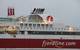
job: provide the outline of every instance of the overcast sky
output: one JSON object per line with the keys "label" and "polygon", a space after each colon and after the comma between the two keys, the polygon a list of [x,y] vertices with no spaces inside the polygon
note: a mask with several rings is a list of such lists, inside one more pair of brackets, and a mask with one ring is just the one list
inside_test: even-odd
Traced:
{"label": "overcast sky", "polygon": [[22,15],[27,16],[33,9],[34,8],[45,8],[46,9],[46,13],[51,14],[49,15],[54,15],[55,17],[56,22],[59,23],[63,23],[69,25],[74,25],[72,24],[76,25],[80,25],[80,0],[0,0],[0,17],[6,17],[7,15],[7,8],[10,7],[14,7],[15,9],[15,14],[16,12],[15,16],[19,17],[17,16],[24,16]]}

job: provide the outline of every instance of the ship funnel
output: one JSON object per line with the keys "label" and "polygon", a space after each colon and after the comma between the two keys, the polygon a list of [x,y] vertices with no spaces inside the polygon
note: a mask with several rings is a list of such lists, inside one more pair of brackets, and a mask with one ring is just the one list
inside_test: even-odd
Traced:
{"label": "ship funnel", "polygon": [[34,8],[32,12],[30,13],[33,14],[43,14],[43,13],[45,9],[46,8]]}

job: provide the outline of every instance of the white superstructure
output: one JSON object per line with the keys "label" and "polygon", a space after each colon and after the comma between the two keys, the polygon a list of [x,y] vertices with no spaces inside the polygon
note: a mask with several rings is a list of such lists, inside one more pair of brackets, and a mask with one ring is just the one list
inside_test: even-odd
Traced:
{"label": "white superstructure", "polygon": [[[43,14],[44,9],[37,9],[35,8],[31,14],[27,16],[23,17],[25,16],[23,16],[12,18],[0,18],[0,24],[1,22],[0,27],[0,31],[2,34],[1,34],[0,38],[41,38],[39,39],[49,38],[56,39],[54,38],[63,39],[79,39],[80,35],[79,37],[80,33],[80,28],[74,26],[66,25],[59,23],[55,23],[54,20],[54,16]],[[2,32],[3,32],[5,33],[3,34]],[[3,30],[2,29],[3,27]]]}

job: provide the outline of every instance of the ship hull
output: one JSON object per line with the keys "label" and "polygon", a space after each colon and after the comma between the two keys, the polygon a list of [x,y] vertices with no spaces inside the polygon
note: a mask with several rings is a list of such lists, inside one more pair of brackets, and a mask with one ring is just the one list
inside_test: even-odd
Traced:
{"label": "ship hull", "polygon": [[73,39],[75,40],[67,39],[0,39],[0,48],[80,48],[80,40],[76,39],[78,40]]}

